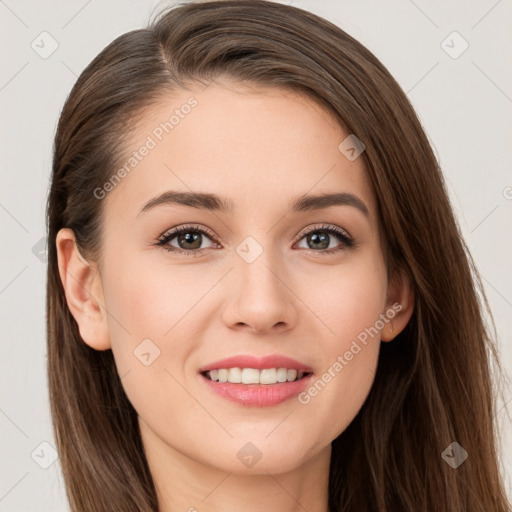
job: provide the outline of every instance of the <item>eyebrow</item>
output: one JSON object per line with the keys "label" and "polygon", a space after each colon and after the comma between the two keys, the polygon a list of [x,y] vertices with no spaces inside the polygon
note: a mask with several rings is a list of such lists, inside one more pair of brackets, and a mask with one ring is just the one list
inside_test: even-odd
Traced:
{"label": "eyebrow", "polygon": [[[181,205],[229,214],[235,213],[235,205],[230,199],[221,197],[214,194],[194,192],[167,191],[152,199],[145,204],[137,216],[159,205]],[[290,210],[294,212],[300,212],[325,209],[334,206],[346,205],[354,207],[361,211],[365,216],[369,217],[369,211],[365,203],[355,195],[344,192],[327,194],[309,195],[302,196],[296,199],[289,204]]]}

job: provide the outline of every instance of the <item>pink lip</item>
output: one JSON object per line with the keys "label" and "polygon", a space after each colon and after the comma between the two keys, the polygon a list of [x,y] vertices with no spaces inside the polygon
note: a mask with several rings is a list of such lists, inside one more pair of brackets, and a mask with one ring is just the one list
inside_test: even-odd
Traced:
{"label": "pink lip", "polygon": [[243,368],[265,369],[266,368],[281,368],[294,369],[298,371],[313,372],[311,368],[291,358],[280,355],[269,355],[260,358],[248,355],[232,356],[225,359],[219,360],[200,368],[199,372],[203,372],[216,369]]}
{"label": "pink lip", "polygon": [[224,398],[242,405],[247,406],[267,407],[277,405],[287,400],[292,398],[300,393],[311,384],[313,373],[297,381],[269,385],[257,384],[245,385],[247,384],[236,384],[227,382],[223,383],[213,381],[201,374],[200,377],[212,391]]}

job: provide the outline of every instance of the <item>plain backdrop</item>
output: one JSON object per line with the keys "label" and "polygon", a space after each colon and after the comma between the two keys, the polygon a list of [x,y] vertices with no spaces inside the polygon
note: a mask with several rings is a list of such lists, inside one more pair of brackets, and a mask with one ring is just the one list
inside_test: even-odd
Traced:
{"label": "plain backdrop", "polygon": [[[46,376],[45,299],[45,209],[52,159],[52,143],[58,117],[64,101],[81,71],[106,45],[123,32],[144,27],[155,10],[170,4],[146,0],[54,0],[50,1],[0,0],[0,16],[2,55],[0,74],[1,150],[0,224],[1,228],[0,302],[1,306],[0,386],[0,512],[54,512],[69,511],[51,428]],[[502,361],[509,375],[512,371],[512,229],[512,66],[512,0],[447,1],[403,0],[390,1],[332,0],[288,0],[284,2],[309,10],[332,21],[367,46],[392,73],[413,103],[442,165],[451,199],[465,237],[483,279],[498,330]],[[511,494],[512,443],[511,422],[504,406],[512,397],[510,386],[496,416],[503,435],[502,451],[507,488]]]}

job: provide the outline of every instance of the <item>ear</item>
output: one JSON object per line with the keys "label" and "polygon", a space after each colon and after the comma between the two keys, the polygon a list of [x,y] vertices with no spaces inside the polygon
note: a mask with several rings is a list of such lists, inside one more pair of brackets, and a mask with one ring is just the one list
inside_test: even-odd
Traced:
{"label": "ear", "polygon": [[385,314],[389,321],[385,323],[384,327],[381,332],[381,341],[387,342],[393,340],[406,326],[411,318],[414,307],[414,293],[408,277],[403,271],[397,270],[388,284],[388,293]]}
{"label": "ear", "polygon": [[101,278],[97,266],[86,261],[79,252],[73,231],[68,228],[63,228],[57,234],[56,243],[59,273],[64,290],[69,310],[78,324],[80,335],[84,342],[92,348],[101,351],[111,348],[106,311],[104,302]]}

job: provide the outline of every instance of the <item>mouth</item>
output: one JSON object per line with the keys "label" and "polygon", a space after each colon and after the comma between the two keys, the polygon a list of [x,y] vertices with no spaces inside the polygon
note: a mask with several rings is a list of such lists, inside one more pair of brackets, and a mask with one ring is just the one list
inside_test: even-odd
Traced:
{"label": "mouth", "polygon": [[263,369],[247,368],[222,368],[199,372],[201,375],[213,382],[238,384],[253,385],[273,385],[299,381],[311,375],[313,373],[301,370],[283,368],[267,368]]}
{"label": "mouth", "polygon": [[290,401],[302,392],[313,382],[313,372],[283,368],[270,368],[258,369],[238,368],[201,370],[200,377],[202,381],[210,391],[221,397],[244,407],[267,407],[276,406],[282,403]]}

